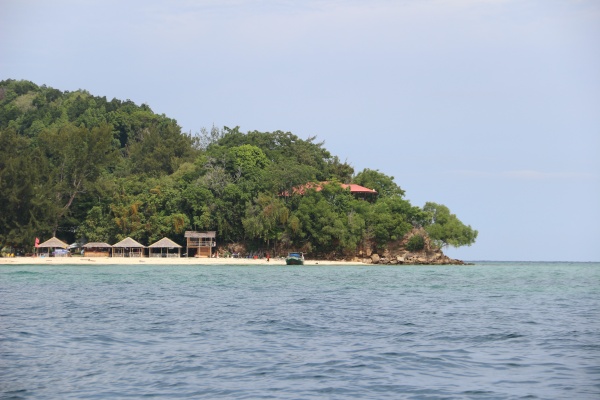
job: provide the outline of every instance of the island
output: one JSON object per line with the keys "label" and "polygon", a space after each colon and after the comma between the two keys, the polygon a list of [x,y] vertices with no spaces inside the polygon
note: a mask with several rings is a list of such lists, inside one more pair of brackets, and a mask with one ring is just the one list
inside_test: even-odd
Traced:
{"label": "island", "polygon": [[[223,258],[270,254],[273,259],[292,251],[302,252],[308,260],[367,262],[378,264],[461,264],[442,253],[446,246],[471,246],[479,232],[462,222],[443,204],[428,202],[421,207],[412,204],[394,178],[376,169],[365,168],[357,173],[351,164],[330,153],[315,136],[303,139],[290,132],[241,132],[239,127],[204,128],[197,132],[184,132],[174,119],[154,113],[149,105],[91,95],[86,89],[68,92],[24,80],[0,80],[0,205],[0,248],[3,256],[37,254],[39,243],[54,237],[77,248],[89,243],[118,243],[128,238],[145,246],[164,240],[185,247],[188,231],[215,232],[214,248],[207,255]],[[156,252],[171,257],[186,251]]]}

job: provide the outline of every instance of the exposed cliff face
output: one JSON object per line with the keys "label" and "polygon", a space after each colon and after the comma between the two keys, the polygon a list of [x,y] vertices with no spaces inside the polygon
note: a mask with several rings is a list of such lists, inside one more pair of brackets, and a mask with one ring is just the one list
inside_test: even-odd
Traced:
{"label": "exposed cliff face", "polygon": [[[421,264],[428,265],[464,265],[464,261],[452,259],[443,254],[441,250],[432,245],[429,237],[423,228],[414,228],[400,240],[396,242],[389,243],[387,249],[381,254],[373,253],[366,257],[359,258],[355,261],[361,261],[365,263],[380,264],[400,264],[417,265]],[[408,244],[412,237],[418,235],[423,236],[424,244],[422,250],[416,250],[410,251]]]}

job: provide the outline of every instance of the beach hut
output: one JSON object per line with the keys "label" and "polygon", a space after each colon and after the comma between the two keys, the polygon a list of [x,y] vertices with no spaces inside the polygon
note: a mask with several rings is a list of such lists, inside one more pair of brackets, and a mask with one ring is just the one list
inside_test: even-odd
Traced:
{"label": "beach hut", "polygon": [[176,243],[168,238],[164,237],[164,238],[148,246],[149,250],[149,257],[180,257],[180,253],[182,246]]}
{"label": "beach hut", "polygon": [[144,252],[145,246],[144,246],[133,239],[128,237],[117,243],[112,246],[112,257],[144,257]]}
{"label": "beach hut", "polygon": [[186,246],[187,250],[186,252],[188,257],[212,257],[213,250],[212,252],[213,247],[216,247],[216,231],[197,232],[195,231],[186,231],[184,236],[187,240]]}
{"label": "beach hut", "polygon": [[[67,249],[69,245],[55,237],[52,238],[38,245],[37,246],[37,251],[38,255],[42,256],[46,256],[65,257],[71,254],[69,252]],[[45,249],[45,251],[41,251],[38,249]]]}
{"label": "beach hut", "polygon": [[74,242],[68,246],[68,250],[69,250],[71,254],[80,254],[83,248],[83,244],[78,242]]}
{"label": "beach hut", "polygon": [[110,257],[111,253],[112,246],[110,244],[102,242],[91,242],[83,245],[84,251],[84,255],[88,257]]}

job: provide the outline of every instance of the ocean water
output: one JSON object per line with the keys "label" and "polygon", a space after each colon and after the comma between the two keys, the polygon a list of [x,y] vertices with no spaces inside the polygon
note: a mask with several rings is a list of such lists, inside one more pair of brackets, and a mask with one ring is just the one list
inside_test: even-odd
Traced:
{"label": "ocean water", "polygon": [[510,263],[506,262],[456,266],[222,266],[0,266],[0,399],[133,399],[138,398],[249,399],[600,399],[600,263]]}

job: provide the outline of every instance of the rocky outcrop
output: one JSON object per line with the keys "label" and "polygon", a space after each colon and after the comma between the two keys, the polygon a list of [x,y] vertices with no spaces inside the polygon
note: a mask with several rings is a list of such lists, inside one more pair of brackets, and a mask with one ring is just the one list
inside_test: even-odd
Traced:
{"label": "rocky outcrop", "polygon": [[[400,240],[389,243],[384,251],[375,252],[375,246],[366,246],[356,254],[340,254],[336,252],[317,254],[312,253],[306,249],[288,249],[291,251],[303,251],[311,259],[315,260],[344,261],[358,263],[389,265],[403,264],[408,265],[465,265],[466,263],[460,260],[452,259],[443,254],[441,250],[431,243],[431,241],[426,232],[423,228],[414,228]],[[276,251],[262,250],[249,251],[244,243],[233,243],[223,247],[219,247],[218,251],[221,256],[237,255],[243,257],[254,254],[265,254],[270,251],[272,258],[274,254],[285,255],[288,250],[280,248]],[[409,250],[411,238],[418,235],[423,237],[423,248],[417,251],[413,250]]]}
{"label": "rocky outcrop", "polygon": [[[430,239],[424,229],[420,228],[414,228],[399,241],[390,243],[385,251],[381,254],[373,253],[368,257],[361,259],[362,262],[374,264],[388,264],[393,265],[397,264],[418,265],[464,265],[464,261],[449,258],[438,248],[432,245]],[[424,244],[421,250],[408,251],[410,238],[417,235],[423,236]]]}

